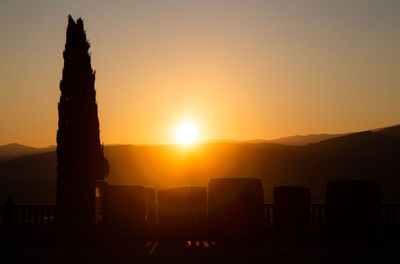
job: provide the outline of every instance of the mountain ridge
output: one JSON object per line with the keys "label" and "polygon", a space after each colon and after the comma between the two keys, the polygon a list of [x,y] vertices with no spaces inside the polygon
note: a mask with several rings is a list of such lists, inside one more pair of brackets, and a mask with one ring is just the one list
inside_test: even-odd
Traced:
{"label": "mountain ridge", "polygon": [[52,145],[47,147],[42,148],[38,148],[20,144],[18,143],[11,143],[4,145],[0,146],[0,161],[2,161],[19,157],[36,154],[46,152],[54,151],[57,147]]}
{"label": "mountain ridge", "polygon": [[[400,202],[400,194],[398,190],[400,183],[399,151],[400,147],[400,133],[393,127],[387,130],[359,132],[303,146],[291,146],[267,142],[253,143],[211,142],[187,148],[177,145],[123,145],[105,146],[105,155],[110,164],[110,174],[108,179],[111,184],[153,185],[157,190],[184,185],[207,185],[209,179],[215,177],[256,177],[262,180],[266,201],[272,201],[272,187],[282,185],[296,185],[310,187],[314,201],[324,201],[325,185],[329,180],[373,180],[381,183],[383,202]],[[57,161],[55,151],[51,151],[12,159],[0,162],[0,201],[6,199],[7,195],[13,195],[18,202],[55,202],[56,169]]]}

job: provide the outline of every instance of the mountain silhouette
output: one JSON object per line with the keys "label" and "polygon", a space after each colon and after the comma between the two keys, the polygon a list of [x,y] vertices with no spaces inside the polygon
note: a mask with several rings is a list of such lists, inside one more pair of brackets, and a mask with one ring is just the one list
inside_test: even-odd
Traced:
{"label": "mountain silhouette", "polygon": [[[216,177],[256,177],[262,180],[266,201],[272,201],[272,187],[282,185],[296,185],[310,187],[313,201],[325,201],[325,185],[330,180],[373,180],[381,183],[383,202],[400,202],[400,194],[397,189],[400,184],[399,150],[400,146],[400,125],[388,128],[351,134],[304,146],[292,146],[270,143],[222,142],[205,143],[188,149],[175,145],[153,145],[148,146],[126,145],[105,146],[104,153],[110,164],[109,182],[113,184],[137,184],[152,185],[158,189],[188,185],[207,185],[208,179]],[[5,200],[8,195],[13,195],[18,202],[55,202],[56,158],[55,152],[47,152],[0,162],[0,199]]]}
{"label": "mountain silhouette", "polygon": [[373,131],[376,132],[378,132],[376,133],[392,136],[399,136],[400,134],[400,125],[395,125],[393,126],[392,126],[375,130]]}
{"label": "mountain silhouette", "polygon": [[347,134],[310,134],[308,135],[299,135],[286,137],[278,138],[273,140],[269,140],[268,142],[281,144],[298,146],[305,145],[313,143],[317,143],[326,140],[333,138],[340,137],[345,135]]}
{"label": "mountain silhouette", "polygon": [[54,146],[50,146],[46,148],[37,148],[19,144],[17,143],[12,143],[6,145],[0,146],[0,161],[2,161],[15,158],[34,154],[46,152],[55,151],[56,147]]}
{"label": "mountain silhouette", "polygon": [[28,203],[32,202],[41,203],[54,203],[56,198],[56,167],[57,161],[55,151],[20,157],[13,159],[0,162],[0,202],[5,200],[8,195],[12,195],[19,203],[24,202]]}
{"label": "mountain silhouette", "polygon": [[268,140],[262,139],[240,140],[229,140],[223,139],[207,141],[207,143],[225,142],[232,143],[273,143],[285,145],[298,146],[302,146],[313,143],[316,143],[329,139],[346,135],[347,134],[310,134],[308,135],[299,135],[284,137]]}
{"label": "mountain silhouette", "polygon": [[[219,143],[223,142],[228,143],[273,143],[285,145],[301,146],[313,143],[317,143],[325,140],[346,135],[344,134],[312,134],[308,135],[299,135],[279,138],[271,140],[258,139],[252,140],[241,141],[233,140],[214,140],[206,143]],[[0,146],[0,162],[3,161],[25,156],[42,153],[54,151],[56,150],[56,146],[52,145],[46,148],[38,148],[20,144],[16,143],[9,144]]]}

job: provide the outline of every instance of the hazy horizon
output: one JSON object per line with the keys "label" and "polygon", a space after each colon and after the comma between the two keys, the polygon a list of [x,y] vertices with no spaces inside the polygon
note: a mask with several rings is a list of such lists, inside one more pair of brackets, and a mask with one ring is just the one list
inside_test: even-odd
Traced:
{"label": "hazy horizon", "polygon": [[[316,143],[322,141],[333,138],[366,131],[376,131],[385,128],[395,127],[400,126],[400,124],[396,124],[385,127],[373,128],[361,131],[351,131],[339,133],[315,133],[300,135],[293,135],[275,138],[267,139],[258,138],[241,140],[237,139],[223,139],[225,138],[204,140],[196,142],[195,144],[203,144],[223,142],[242,143],[275,143],[285,145],[301,146],[309,143],[303,143],[305,142]],[[128,143],[124,142],[114,143],[102,143],[106,146],[119,146],[123,145],[144,146],[154,146],[173,145],[177,145],[182,144],[178,142],[166,143],[153,144],[155,143]],[[10,142],[5,144],[1,144],[0,147],[15,144],[29,147],[40,148],[47,148],[56,147],[56,144],[41,146],[23,144],[19,142]],[[321,136],[321,138],[317,140],[308,139],[303,142],[301,139],[295,140],[291,142],[285,142],[285,139],[291,139],[313,137],[313,136],[317,137]],[[326,138],[324,136],[330,136]]]}
{"label": "hazy horizon", "polygon": [[331,134],[354,132],[400,124],[400,110],[398,103],[400,96],[400,34],[400,2],[394,1],[375,2],[367,1],[283,1],[276,2],[252,1],[120,1],[111,3],[107,1],[5,1],[0,2],[0,32],[2,36],[0,74],[0,145],[15,142],[26,145],[43,147],[56,144],[57,118],[57,104],[60,96],[59,85],[63,63],[63,54],[68,14],[83,18],[87,35],[91,44],[92,66],[96,71],[96,87],[100,123],[101,141],[107,144],[169,144],[174,142],[174,132],[179,123],[189,121],[198,125],[200,142],[220,139],[231,140],[274,139],[288,136],[327,133]]}

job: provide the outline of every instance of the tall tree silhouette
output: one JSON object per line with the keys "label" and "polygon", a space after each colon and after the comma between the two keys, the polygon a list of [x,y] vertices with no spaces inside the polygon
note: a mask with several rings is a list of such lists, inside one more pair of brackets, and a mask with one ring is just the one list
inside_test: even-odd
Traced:
{"label": "tall tree silhouette", "polygon": [[97,179],[103,179],[108,169],[108,164],[104,157],[102,147],[100,143],[98,114],[96,100],[96,92],[94,87],[95,73],[92,69],[89,51],[90,44],[87,40],[82,19],[80,18],[75,22],[69,15],[65,48],[63,55],[64,59],[63,75],[60,84],[61,96],[58,106],[59,118],[57,136],[57,222],[61,224],[64,230],[75,230],[84,235],[91,231],[95,223],[95,184]]}

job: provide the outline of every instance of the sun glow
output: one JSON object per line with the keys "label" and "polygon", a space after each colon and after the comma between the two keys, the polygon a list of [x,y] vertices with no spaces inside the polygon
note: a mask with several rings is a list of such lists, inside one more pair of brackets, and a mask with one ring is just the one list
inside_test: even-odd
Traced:
{"label": "sun glow", "polygon": [[195,125],[192,123],[183,123],[179,125],[176,130],[176,138],[178,143],[185,144],[191,144],[197,142],[198,136],[198,131],[196,125]]}

